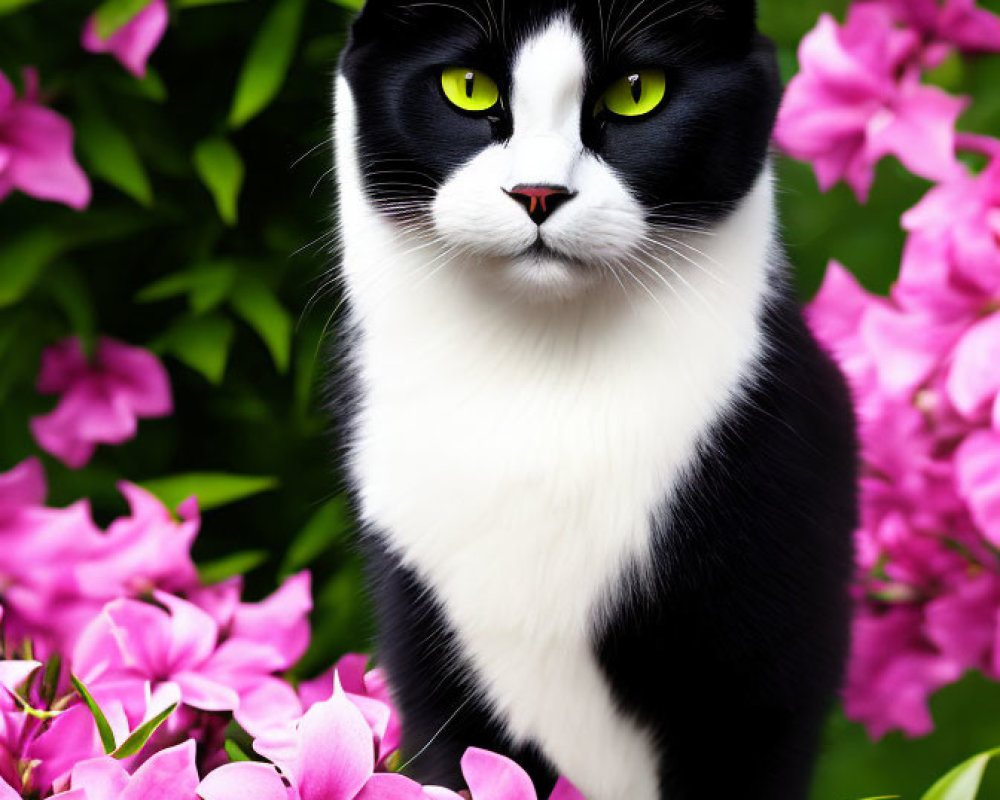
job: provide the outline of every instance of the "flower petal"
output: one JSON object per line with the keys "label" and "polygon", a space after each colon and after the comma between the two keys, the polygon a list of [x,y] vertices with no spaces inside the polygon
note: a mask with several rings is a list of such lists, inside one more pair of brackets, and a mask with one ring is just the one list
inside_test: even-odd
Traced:
{"label": "flower petal", "polygon": [[224,765],[209,773],[197,788],[197,795],[205,800],[290,800],[298,795],[286,786],[273,766],[257,762],[241,762]]}
{"label": "flower petal", "polygon": [[532,783],[526,772],[512,760],[499,754],[477,748],[468,748],[461,760],[461,768],[472,795],[472,800],[536,800],[536,794]]}
{"label": "flower petal", "polygon": [[299,762],[296,766],[298,788],[303,800],[352,800],[371,776],[374,768],[374,744],[371,730],[361,713],[342,691],[338,690],[330,700],[314,705],[303,717],[300,723]]}
{"label": "flower petal", "polygon": [[586,800],[580,792],[570,781],[560,776],[548,800]]}
{"label": "flower petal", "polygon": [[109,756],[105,756],[78,763],[73,767],[71,775],[71,787],[86,790],[91,796],[100,800],[118,798],[128,784],[129,776],[118,760]]}
{"label": "flower petal", "polygon": [[199,781],[195,760],[196,745],[192,739],[184,743],[157,753],[142,765],[132,776],[127,787],[120,796],[119,800],[189,800],[194,800]]}
{"label": "flower petal", "polygon": [[423,787],[418,783],[402,775],[394,773],[374,773],[357,796],[357,800],[421,800],[423,793]]}

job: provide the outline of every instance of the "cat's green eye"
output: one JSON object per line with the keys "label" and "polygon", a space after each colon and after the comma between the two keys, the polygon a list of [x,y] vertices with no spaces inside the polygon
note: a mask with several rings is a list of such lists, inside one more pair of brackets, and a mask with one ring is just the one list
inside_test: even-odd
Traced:
{"label": "cat's green eye", "polygon": [[497,83],[490,77],[480,70],[464,67],[448,67],[443,70],[441,77],[442,88],[447,100],[463,111],[474,113],[482,113],[494,108],[500,101],[500,92]]}
{"label": "cat's green eye", "polygon": [[624,76],[612,84],[600,99],[595,109],[595,115],[605,111],[621,117],[633,118],[645,116],[656,110],[662,103],[666,95],[667,84],[665,71],[658,69],[643,69]]}

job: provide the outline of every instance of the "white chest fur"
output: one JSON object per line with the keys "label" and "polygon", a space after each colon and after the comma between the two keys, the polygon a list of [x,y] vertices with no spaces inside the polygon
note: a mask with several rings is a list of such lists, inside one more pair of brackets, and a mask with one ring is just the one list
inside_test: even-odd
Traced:
{"label": "white chest fur", "polygon": [[591,650],[595,615],[614,590],[621,566],[630,558],[642,563],[652,515],[689,464],[698,439],[719,415],[759,351],[758,317],[766,288],[766,266],[773,228],[770,179],[766,175],[742,207],[712,237],[697,240],[713,273],[692,269],[672,285],[644,276],[649,291],[596,292],[572,301],[534,305],[501,295],[476,275],[477,263],[452,263],[435,272],[440,253],[396,231],[364,202],[354,151],[354,115],[349,89],[341,82],[338,91],[338,140],[347,287],[360,337],[354,354],[363,384],[351,461],[366,521],[388,534],[395,551],[433,588],[498,715],[514,738],[532,740],[592,800],[657,800],[657,782],[651,737],[618,711]]}

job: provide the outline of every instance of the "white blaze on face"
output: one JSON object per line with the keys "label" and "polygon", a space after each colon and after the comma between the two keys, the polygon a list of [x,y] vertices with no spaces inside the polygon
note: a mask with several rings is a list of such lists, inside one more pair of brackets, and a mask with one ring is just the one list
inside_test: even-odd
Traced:
{"label": "white blaze on face", "polygon": [[[583,39],[567,19],[558,19],[524,43],[514,63],[511,108],[514,133],[508,142],[489,146],[452,175],[440,189],[433,207],[434,228],[447,244],[457,245],[479,255],[497,259],[492,268],[509,288],[531,297],[567,296],[595,283],[603,276],[600,266],[624,260],[646,231],[643,210],[613,171],[582,145],[581,128],[587,68]],[[561,185],[576,194],[539,228],[505,192],[519,185]],[[525,253],[540,238],[557,257],[544,257]]]}
{"label": "white blaze on face", "polygon": [[564,186],[575,192],[576,171],[583,154],[580,126],[586,68],[586,63],[581,40],[566,21],[553,24],[538,37],[527,41],[513,68],[513,91],[511,105],[514,121],[514,133],[509,145],[510,159],[506,189],[521,184],[532,184]]}

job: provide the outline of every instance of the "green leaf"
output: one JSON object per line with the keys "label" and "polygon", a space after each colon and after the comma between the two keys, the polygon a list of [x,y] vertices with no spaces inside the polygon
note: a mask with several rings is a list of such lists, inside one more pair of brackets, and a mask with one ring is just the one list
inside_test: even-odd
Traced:
{"label": "green leaf", "polygon": [[0,0],[0,15],[8,14],[38,2],[40,0]]}
{"label": "green leaf", "polygon": [[149,4],[149,0],[104,0],[95,13],[96,30],[100,38],[107,39],[126,24]]}
{"label": "green leaf", "polygon": [[246,275],[240,277],[230,300],[233,309],[260,337],[268,348],[278,371],[283,373],[287,370],[290,360],[293,325],[291,316],[270,289],[260,280],[252,276]]}
{"label": "green leaf", "polygon": [[219,583],[236,576],[244,575],[267,561],[269,557],[268,551],[261,550],[239,552],[218,560],[198,565],[198,573],[204,585],[211,585]]}
{"label": "green leaf", "polygon": [[148,99],[158,103],[164,103],[168,98],[168,90],[166,85],[160,75],[151,67],[147,67],[146,75],[141,78],[133,78],[133,86],[140,95]]}
{"label": "green leaf", "polygon": [[211,383],[219,385],[224,377],[235,330],[233,322],[227,318],[217,314],[209,314],[204,316],[182,318],[152,346],[154,350],[172,355],[201,374]]}
{"label": "green leaf", "polygon": [[184,294],[192,290],[194,283],[193,272],[185,271],[173,273],[141,289],[135,296],[136,301],[144,303],[161,301]]}
{"label": "green leaf", "polygon": [[249,761],[253,760],[236,742],[227,739],[224,744],[224,748],[231,762]]}
{"label": "green leaf", "polygon": [[175,508],[192,496],[197,497],[200,510],[205,511],[221,507],[273,489],[279,484],[275,477],[237,475],[225,473],[188,473],[145,481],[139,485],[158,498],[169,508]]}
{"label": "green leaf", "polygon": [[239,128],[263,110],[276,96],[284,82],[295,51],[307,0],[276,0],[258,32],[247,56],[238,80],[229,118],[229,125],[233,128]]}
{"label": "green leaf", "polygon": [[360,11],[364,4],[364,0],[329,0],[329,2],[352,11]]}
{"label": "green leaf", "polygon": [[187,294],[191,309],[196,314],[203,314],[215,308],[228,297],[237,275],[237,266],[233,261],[224,260],[201,262],[186,270],[172,274],[143,288],[136,296],[138,302],[153,302]]}
{"label": "green leaf", "polygon": [[294,574],[310,564],[332,546],[351,526],[351,517],[347,501],[342,497],[337,497],[324,504],[309,520],[292,541],[288,548],[280,570],[283,576]]}
{"label": "green leaf", "polygon": [[12,305],[20,300],[30,291],[44,271],[64,250],[66,246],[64,239],[60,234],[50,229],[40,228],[25,233],[0,247],[0,308]]}
{"label": "green leaf", "polygon": [[71,673],[70,678],[72,684],[90,710],[95,722],[105,753],[110,754],[115,750],[116,746],[113,732],[104,714],[95,700],[81,680]]}
{"label": "green leaf", "polygon": [[195,148],[193,158],[195,168],[201,180],[212,195],[221,219],[229,226],[235,225],[238,218],[238,201],[245,174],[244,164],[239,154],[229,141],[223,138],[219,137],[201,141]]}
{"label": "green leaf", "polygon": [[942,778],[923,796],[922,800],[975,800],[987,766],[992,759],[1000,754],[1000,747],[980,754],[973,757],[953,769]]}
{"label": "green leaf", "polygon": [[124,192],[146,208],[153,203],[153,191],[142,163],[129,137],[104,114],[89,104],[87,109],[77,122],[76,129],[80,149],[92,173]]}
{"label": "green leaf", "polygon": [[238,273],[235,263],[229,261],[205,262],[193,268],[194,281],[189,294],[190,307],[195,314],[202,314],[215,308],[225,300],[230,294]]}
{"label": "green leaf", "polygon": [[114,758],[119,759],[130,757],[139,753],[151,737],[160,726],[177,708],[178,704],[174,703],[149,720],[142,724],[131,733],[120,746],[111,753]]}

